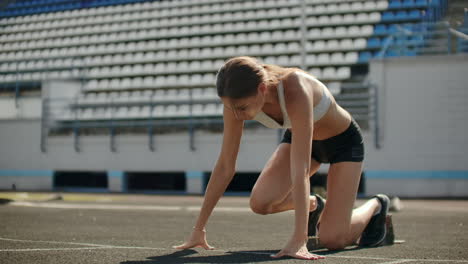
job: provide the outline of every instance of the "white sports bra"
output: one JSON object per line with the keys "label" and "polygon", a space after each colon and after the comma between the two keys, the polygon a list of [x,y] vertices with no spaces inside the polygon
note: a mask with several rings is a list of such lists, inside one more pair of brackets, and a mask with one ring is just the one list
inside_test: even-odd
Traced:
{"label": "white sports bra", "polygon": [[[286,109],[284,93],[284,89],[282,81],[277,85],[279,101],[283,118],[283,123],[282,125],[277,122],[269,116],[262,111],[259,112],[253,119],[261,123],[265,126],[271,128],[291,128],[291,123],[288,115]],[[316,122],[322,118],[327,112],[331,104],[331,95],[326,86],[322,84],[321,86],[323,90],[322,97],[319,103],[315,106],[313,110],[314,114],[314,122]]]}

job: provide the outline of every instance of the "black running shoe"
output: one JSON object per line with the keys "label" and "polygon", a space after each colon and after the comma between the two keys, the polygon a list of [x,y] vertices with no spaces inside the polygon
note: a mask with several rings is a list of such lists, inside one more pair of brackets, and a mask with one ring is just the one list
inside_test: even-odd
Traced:
{"label": "black running shoe", "polygon": [[382,194],[378,194],[372,198],[377,198],[381,205],[381,211],[376,215],[372,217],[362,234],[359,245],[363,247],[375,247],[380,245],[384,240],[387,234],[386,219],[389,210],[390,200],[386,195]]}
{"label": "black running shoe", "polygon": [[318,222],[321,214],[325,206],[325,201],[321,196],[317,195],[315,195],[317,202],[317,207],[315,211],[309,212],[308,229],[308,236],[316,236],[318,232],[317,227]]}

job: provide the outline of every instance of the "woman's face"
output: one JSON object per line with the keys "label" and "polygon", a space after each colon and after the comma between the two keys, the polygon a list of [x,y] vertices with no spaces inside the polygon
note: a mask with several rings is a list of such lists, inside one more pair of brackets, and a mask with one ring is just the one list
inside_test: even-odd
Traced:
{"label": "woman's face", "polygon": [[253,120],[259,111],[260,112],[264,104],[264,95],[259,88],[256,95],[244,98],[237,99],[233,99],[228,97],[220,97],[223,102],[224,106],[228,111],[232,111],[237,120]]}

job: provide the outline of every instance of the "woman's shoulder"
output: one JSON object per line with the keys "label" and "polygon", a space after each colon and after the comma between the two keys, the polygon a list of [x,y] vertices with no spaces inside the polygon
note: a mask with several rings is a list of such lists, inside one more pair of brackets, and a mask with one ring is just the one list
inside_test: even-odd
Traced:
{"label": "woman's shoulder", "polygon": [[310,89],[314,89],[313,87],[321,83],[315,76],[314,76],[302,70],[298,69],[297,70],[291,71],[284,75],[282,79],[283,85],[285,87],[285,93],[292,94],[303,93]]}

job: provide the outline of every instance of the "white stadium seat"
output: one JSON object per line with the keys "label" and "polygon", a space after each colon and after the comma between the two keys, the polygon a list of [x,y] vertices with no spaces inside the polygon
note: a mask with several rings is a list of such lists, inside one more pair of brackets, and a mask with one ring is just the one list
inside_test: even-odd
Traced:
{"label": "white stadium seat", "polygon": [[151,107],[149,106],[143,106],[141,109],[140,113],[140,117],[143,118],[147,118],[151,116]]}
{"label": "white stadium seat", "polygon": [[166,91],[161,89],[159,89],[155,91],[154,98],[155,101],[164,101],[166,97],[165,98]]}
{"label": "white stadium seat", "polygon": [[319,14],[325,13],[327,12],[327,8],[325,4],[324,6],[323,4],[321,5],[317,5],[313,7],[314,9],[314,13]]}
{"label": "white stadium seat", "polygon": [[195,100],[199,100],[203,99],[203,88],[194,88],[191,90],[192,94],[192,99]]}
{"label": "white stadium seat", "polygon": [[160,118],[164,116],[164,114],[165,106],[163,105],[158,105],[154,107],[151,114],[152,117]]}
{"label": "white stadium seat", "polygon": [[351,5],[351,10],[356,11],[360,11],[365,8],[364,7],[364,6],[362,2],[353,2]]}
{"label": "white stadium seat", "polygon": [[191,85],[200,85],[202,80],[202,75],[200,74],[192,74],[190,80],[191,78]]}
{"label": "white stadium seat", "polygon": [[368,1],[364,3],[364,7],[362,7],[366,10],[376,10],[377,6],[377,3],[373,1]]}
{"label": "white stadium seat", "polygon": [[239,45],[238,47],[237,45],[236,54],[243,55],[247,55],[248,53],[248,47],[244,45]]}
{"label": "white stadium seat", "polygon": [[177,83],[177,84],[181,86],[185,86],[190,84],[190,75],[186,74],[178,76]]}
{"label": "white stadium seat", "polygon": [[386,10],[388,7],[388,1],[378,1],[377,4],[377,8],[382,10]]}
{"label": "white stadium seat", "polygon": [[355,23],[356,18],[357,19],[355,15],[353,14],[345,14],[343,17],[343,23],[347,24],[351,24]]}
{"label": "white stadium seat", "polygon": [[277,64],[282,65],[290,65],[290,61],[289,56],[285,55],[280,55],[282,56],[278,56],[277,60]]}
{"label": "white stadium seat", "polygon": [[357,63],[358,59],[358,52],[348,52],[347,54],[346,52],[345,59],[346,63],[353,64]]}
{"label": "white stadium seat", "polygon": [[95,89],[97,88],[97,84],[98,84],[97,80],[92,80],[88,81],[85,85],[85,88],[83,89],[88,90]]}
{"label": "white stadium seat", "polygon": [[280,53],[282,53],[288,51],[288,49],[285,43],[278,43],[274,45],[274,51]]}
{"label": "white stadium seat", "polygon": [[306,63],[307,65],[311,65],[315,64],[317,59],[315,54],[308,54],[306,57]]}
{"label": "white stadium seat", "polygon": [[167,90],[164,98],[166,99],[164,100],[174,101],[178,100],[178,90],[174,89],[169,89],[171,90]]}
{"label": "white stadium seat", "polygon": [[327,37],[327,38],[335,36],[335,32],[333,28],[329,27],[325,27],[327,28],[323,28],[321,32],[321,36],[323,37]]}
{"label": "white stadium seat", "polygon": [[329,64],[330,62],[330,57],[328,53],[322,53],[317,56],[317,64]]}
{"label": "white stadium seat", "polygon": [[322,74],[321,72],[322,72],[320,68],[310,68],[309,71],[311,74],[317,78],[321,78]]}
{"label": "white stadium seat", "polygon": [[302,60],[300,55],[292,55],[290,58],[289,64],[293,66],[295,66],[300,67],[302,63]]}
{"label": "white stadium seat", "polygon": [[85,109],[80,109],[78,113],[78,119],[83,120],[89,120],[93,119],[93,109],[91,108],[83,108]]}
{"label": "white stadium seat", "polygon": [[109,84],[109,88],[112,89],[118,89],[118,88],[120,84],[120,79],[116,78],[114,78],[110,80]]}
{"label": "white stadium seat", "polygon": [[325,25],[330,24],[331,20],[330,22],[330,17],[326,15],[324,15],[319,17],[318,16],[318,21],[317,21],[319,25]]}
{"label": "white stadium seat", "polygon": [[208,104],[206,105],[205,105],[204,109],[203,114],[206,115],[210,116],[217,115],[217,108],[216,104]]}
{"label": "white stadium seat", "polygon": [[367,45],[367,43],[366,39],[362,38],[359,38],[354,40],[353,45],[355,49],[365,49]]}
{"label": "white stadium seat", "polygon": [[334,64],[340,64],[344,62],[344,54],[339,52],[340,53],[333,53],[330,57],[330,62]]}
{"label": "white stadium seat", "polygon": [[336,4],[330,4],[326,6],[326,9],[328,13],[336,13],[339,9],[338,5]]}
{"label": "white stadium seat", "polygon": [[205,88],[204,91],[204,97],[207,99],[218,99],[217,92],[216,88]]}
{"label": "white stadium seat", "polygon": [[351,76],[351,71],[350,67],[339,67],[337,73],[336,72],[336,77],[339,79],[349,79]]}
{"label": "white stadium seat", "polygon": [[168,105],[165,107],[163,116],[168,117],[175,117],[177,116],[178,106],[174,104],[170,104],[172,105]]}
{"label": "white stadium seat", "polygon": [[322,73],[322,78],[327,79],[335,79],[335,68],[333,67],[325,67]]}
{"label": "white stadium seat", "polygon": [[333,40],[335,39],[331,40],[330,40],[326,42],[326,48],[329,50],[336,50],[340,49],[340,45],[338,40]]}
{"label": "white stadium seat", "polygon": [[180,90],[179,91],[179,92],[177,96],[177,100],[189,100],[190,98],[190,93],[189,89],[182,89]]}
{"label": "white stadium seat", "polygon": [[369,21],[369,15],[366,13],[359,13],[359,14],[355,16],[356,22],[364,22]]}
{"label": "white stadium seat", "polygon": [[173,86],[177,85],[177,76],[175,75],[170,75],[166,77],[166,85]]}
{"label": "white stadium seat", "polygon": [[326,45],[325,41],[321,40],[317,40],[319,41],[314,41],[313,44],[313,50],[316,51],[321,51],[325,49],[326,49]]}
{"label": "white stadium seat", "polygon": [[119,89],[127,89],[131,88],[131,78],[125,78],[121,79],[120,86],[119,84]]}
{"label": "white stadium seat", "polygon": [[206,73],[208,74],[204,74],[202,78],[202,83],[206,85],[214,85],[216,76],[214,75],[216,74],[210,73]]}
{"label": "white stadium seat", "polygon": [[129,109],[127,113],[127,117],[130,118],[138,118],[140,115],[140,107],[138,106],[133,106],[129,107]]}
{"label": "white stadium seat", "polygon": [[371,25],[363,25],[362,27],[361,25],[360,32],[361,30],[361,35],[365,36],[370,35],[374,34],[373,33],[373,26]]}
{"label": "white stadium seat", "polygon": [[186,117],[190,115],[190,106],[186,104],[182,105],[177,105],[175,111],[176,112],[172,115],[175,117]]}
{"label": "white stadium seat", "polygon": [[361,34],[361,30],[359,26],[350,26],[348,29],[348,36],[359,36]]}
{"label": "white stadium seat", "polygon": [[335,14],[337,15],[332,15],[330,19],[330,22],[333,24],[339,24],[343,22],[343,16],[341,15]]}
{"label": "white stadium seat", "polygon": [[381,13],[379,12],[373,12],[369,14],[369,22],[375,23],[380,21],[381,19]]}
{"label": "white stadium seat", "polygon": [[203,115],[203,110],[204,108],[202,104],[193,104],[192,107],[192,115],[195,116],[199,116]]}

